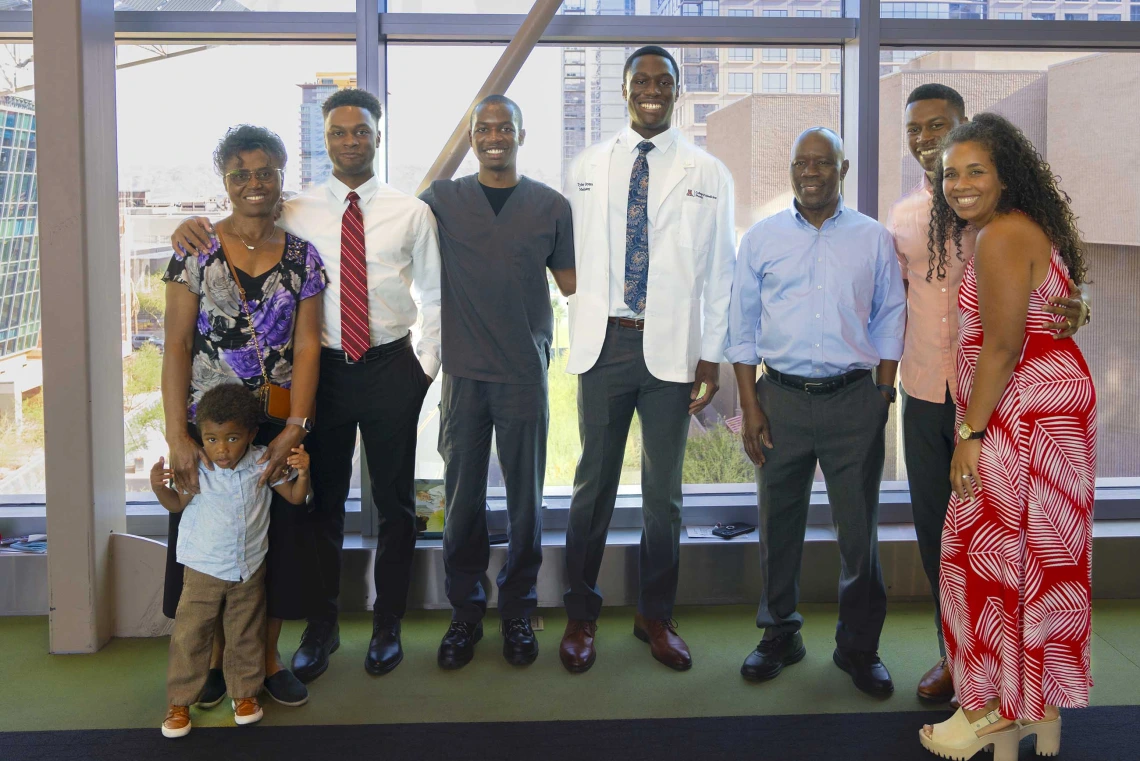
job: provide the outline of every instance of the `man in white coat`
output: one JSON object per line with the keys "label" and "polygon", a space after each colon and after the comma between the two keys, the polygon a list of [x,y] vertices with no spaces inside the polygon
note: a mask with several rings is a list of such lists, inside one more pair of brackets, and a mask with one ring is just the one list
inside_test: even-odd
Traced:
{"label": "man in white coat", "polygon": [[642,427],[642,491],[643,533],[640,546],[640,590],[633,634],[649,643],[653,658],[678,671],[691,667],[691,656],[672,619],[678,579],[682,497],[682,469],[690,416],[704,409],[718,389],[719,366],[727,343],[727,317],[735,258],[732,179],[726,167],[670,127],[679,85],[679,68],[665,49],[649,45],[634,52],[626,62],[622,89],[631,123],[616,136],[586,149],[575,159],[565,184],[574,219],[577,291],[570,299],[570,352],[566,371],[579,375],[579,423],[583,452],[577,467],[567,535],[566,559],[569,588],[564,597],[569,620],[559,651],[562,664],[574,674],[590,669],[595,659],[594,634],[603,599],[597,581],[620,478],[626,440],[635,410]]}

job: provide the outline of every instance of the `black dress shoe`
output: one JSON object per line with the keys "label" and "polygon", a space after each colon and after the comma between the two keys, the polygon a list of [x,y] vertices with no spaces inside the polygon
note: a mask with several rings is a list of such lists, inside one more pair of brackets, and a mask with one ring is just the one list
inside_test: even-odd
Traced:
{"label": "black dress shoe", "polygon": [[384,675],[390,672],[400,664],[404,656],[401,643],[401,620],[394,615],[386,615],[374,618],[373,633],[365,659],[365,671],[374,676]]}
{"label": "black dress shoe", "polygon": [[334,621],[310,621],[302,636],[300,645],[291,660],[291,671],[303,683],[311,682],[325,672],[328,668],[330,655],[339,648],[339,625]]}
{"label": "black dress shoe", "polygon": [[784,667],[801,661],[807,653],[799,631],[762,640],[744,662],[741,668],[741,673],[744,678],[754,681],[761,681],[771,679],[778,675]]}
{"label": "black dress shoe", "polygon": [[483,637],[483,626],[481,622],[467,622],[453,621],[442,640],[437,653],[437,662],[441,668],[449,670],[459,669],[471,661],[474,653],[474,646]]}
{"label": "black dress shoe", "polygon": [[886,697],[893,693],[893,683],[887,669],[876,652],[846,651],[836,648],[833,654],[833,660],[841,669],[850,674],[855,685],[858,689],[870,695],[878,697]]}
{"label": "black dress shoe", "polygon": [[538,654],[538,646],[537,639],[532,629],[528,618],[515,618],[504,620],[502,625],[504,638],[503,653],[505,659],[511,664],[517,666],[525,666],[534,662]]}

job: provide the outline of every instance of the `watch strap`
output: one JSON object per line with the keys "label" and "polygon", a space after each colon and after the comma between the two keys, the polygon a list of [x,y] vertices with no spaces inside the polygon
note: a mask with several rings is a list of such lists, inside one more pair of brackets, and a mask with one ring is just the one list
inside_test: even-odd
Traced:
{"label": "watch strap", "polygon": [[297,425],[307,432],[311,432],[312,428],[312,422],[310,418],[300,417],[289,417],[285,420],[287,425]]}

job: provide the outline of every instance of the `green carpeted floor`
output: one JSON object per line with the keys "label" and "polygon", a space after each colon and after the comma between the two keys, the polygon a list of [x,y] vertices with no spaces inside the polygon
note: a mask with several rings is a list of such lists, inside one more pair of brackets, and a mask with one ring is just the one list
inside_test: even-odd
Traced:
{"label": "green carpeted floor", "polygon": [[[405,660],[392,674],[374,679],[363,671],[363,656],[371,631],[369,614],[347,615],[341,625],[342,648],[333,656],[329,671],[310,686],[311,703],[296,710],[267,703],[265,724],[339,724],[644,718],[903,711],[921,709],[913,691],[918,679],[937,657],[929,604],[892,604],[880,648],[896,683],[896,695],[882,702],[862,695],[832,663],[835,606],[803,605],[807,658],[767,684],[749,684],[739,676],[739,665],[758,639],[752,606],[694,607],[677,610],[680,632],[693,650],[694,668],[678,674],[653,661],[645,644],[632,637],[632,609],[605,609],[598,629],[598,663],[584,675],[570,675],[559,665],[556,650],[566,620],[562,610],[543,610],[545,630],[539,633],[541,656],[530,668],[513,668],[502,659],[500,635],[489,629],[471,665],[457,672],[443,672],[435,665],[435,651],[449,619],[448,611],[411,612],[404,621]],[[47,619],[0,617],[0,731],[106,728],[157,727],[165,710],[166,639],[114,640],[96,655],[48,656]],[[1093,608],[1093,705],[1140,705],[1140,601],[1098,601]],[[232,725],[232,715],[224,704],[210,712],[193,710],[194,726]],[[291,650],[300,637],[301,625],[288,624],[282,636],[283,647]]]}

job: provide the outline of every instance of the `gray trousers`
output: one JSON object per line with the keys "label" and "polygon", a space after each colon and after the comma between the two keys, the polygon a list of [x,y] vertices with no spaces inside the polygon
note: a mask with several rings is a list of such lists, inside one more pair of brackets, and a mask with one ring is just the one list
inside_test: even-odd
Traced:
{"label": "gray trousers", "polygon": [[940,654],[945,656],[945,645],[942,631],[939,586],[941,539],[951,491],[949,473],[955,442],[955,405],[947,387],[944,403],[934,403],[910,397],[904,391],[902,395],[902,417],[905,461],[907,469],[914,522],[921,561],[931,586],[935,610],[935,622]]}
{"label": "gray trousers", "polygon": [[487,595],[482,582],[489,566],[490,550],[486,514],[487,480],[493,430],[506,488],[508,515],[508,559],[497,577],[499,613],[502,619],[529,618],[537,607],[536,583],[542,559],[540,514],[545,472],[549,416],[546,380],[538,384],[504,384],[444,375],[441,389],[439,451],[445,463],[445,520],[443,547],[447,594],[456,621],[478,622],[486,615]]}
{"label": "gray trousers", "polygon": [[840,552],[839,615],[835,641],[842,650],[876,651],[886,612],[886,594],[880,566],[877,535],[878,499],[885,454],[884,429],[890,407],[869,376],[832,393],[814,395],[785,387],[764,376],[756,384],[759,401],[769,420],[773,449],[765,450],[766,464],[758,470],[759,532],[763,591],[756,624],[765,630],[765,639],[800,630],[804,618],[796,611],[802,555],[811,490],[817,463],[823,471]]}
{"label": "gray trousers", "polygon": [[566,565],[569,587],[563,598],[571,619],[597,620],[603,599],[597,582],[619,483],[627,437],[635,409],[640,420],[642,433],[642,510],[643,524],[639,560],[640,584],[638,611],[650,619],[671,618],[678,581],[682,496],[682,469],[689,425],[688,409],[692,384],[662,381],[649,374],[644,361],[642,331],[610,325],[599,357],[592,369],[579,376],[578,409],[582,454],[577,466],[566,539]]}

